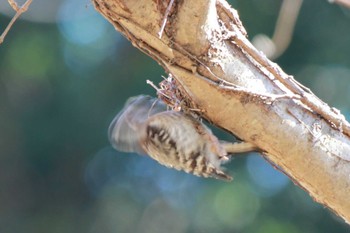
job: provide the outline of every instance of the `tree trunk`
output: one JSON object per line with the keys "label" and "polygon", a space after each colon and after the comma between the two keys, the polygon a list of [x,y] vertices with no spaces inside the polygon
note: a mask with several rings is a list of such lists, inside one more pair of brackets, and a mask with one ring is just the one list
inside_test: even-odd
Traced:
{"label": "tree trunk", "polygon": [[170,103],[187,103],[181,105],[182,108],[197,109],[205,119],[222,128],[231,132],[242,140],[252,143],[264,151],[264,156],[310,194],[313,198],[331,209],[348,223],[350,222],[350,125],[337,109],[330,107],[319,99],[308,89],[283,72],[277,64],[271,62],[262,54],[256,50],[246,38],[246,33],[235,11],[223,0],[182,1],[138,0],[94,0],[95,8],[113,24],[115,28],[131,41],[135,46],[153,58],[175,79],[172,83],[169,79],[164,91],[167,96],[172,96]]}

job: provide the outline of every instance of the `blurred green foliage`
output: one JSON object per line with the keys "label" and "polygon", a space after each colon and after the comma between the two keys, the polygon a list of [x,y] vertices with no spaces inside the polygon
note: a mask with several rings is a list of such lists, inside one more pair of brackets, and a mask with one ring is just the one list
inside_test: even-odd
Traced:
{"label": "blurred green foliage", "polygon": [[[76,8],[68,7],[64,0],[57,18],[57,23],[35,23],[20,19],[11,30],[4,43],[0,45],[0,233],[24,232],[28,233],[127,232],[177,232],[243,232],[251,233],[348,232],[348,226],[328,210],[313,202],[309,196],[255,154],[235,158],[227,167],[235,177],[234,183],[226,183],[215,180],[202,179],[165,168],[145,157],[116,152],[110,146],[107,139],[107,130],[109,123],[128,97],[140,94],[155,94],[154,90],[145,83],[146,78],[158,83],[164,73],[158,64],[134,48],[113,29],[111,25],[95,12],[91,5],[85,8],[86,1],[77,1]],[[284,69],[313,90],[318,96],[339,109],[349,118],[350,82],[350,11],[335,5],[331,5],[325,1],[304,1],[290,48],[277,61]],[[231,2],[238,11],[251,39],[257,33],[272,34],[281,1],[277,0],[237,0]],[[63,19],[58,16],[78,12],[75,17],[89,18],[89,25],[84,24],[85,20]],[[1,30],[11,19],[0,14]],[[92,41],[84,41],[84,35],[95,35]],[[220,134],[221,138],[231,139],[226,135]]]}

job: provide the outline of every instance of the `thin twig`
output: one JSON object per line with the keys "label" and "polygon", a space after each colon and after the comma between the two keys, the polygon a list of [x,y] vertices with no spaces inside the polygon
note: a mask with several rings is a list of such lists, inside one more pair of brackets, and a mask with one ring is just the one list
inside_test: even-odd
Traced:
{"label": "thin twig", "polygon": [[161,28],[158,34],[159,38],[160,40],[161,38],[166,25],[168,16],[174,2],[174,0],[170,0],[170,1],[166,9],[163,19]]}
{"label": "thin twig", "polygon": [[157,93],[161,93],[159,94],[163,95],[168,98],[171,99],[169,96],[162,92],[162,90],[157,87],[152,81],[148,80],[146,80],[146,83],[152,86],[157,92]]}
{"label": "thin twig", "polygon": [[8,0],[9,5],[17,12],[19,9],[18,4],[14,1],[16,0]]}
{"label": "thin twig", "polygon": [[263,51],[269,59],[273,60],[277,58],[285,52],[289,45],[292,39],[294,29],[298,16],[303,0],[283,0],[276,23],[274,33],[271,38],[264,34],[258,34],[253,38],[252,42],[257,49]]}
{"label": "thin twig", "polygon": [[276,24],[275,30],[272,39],[276,47],[276,51],[272,58],[273,60],[283,54],[288,47],[291,41],[294,29],[303,0],[284,0],[282,4],[281,8]]}
{"label": "thin twig", "polygon": [[11,28],[14,23],[19,17],[21,14],[28,10],[29,5],[31,4],[32,0],[28,0],[19,8],[17,3],[13,0],[8,0],[8,1],[11,6],[16,12],[16,13],[8,25],[3,32],[0,37],[0,44],[3,43],[5,37]]}
{"label": "thin twig", "polygon": [[350,8],[350,0],[327,0],[331,3],[335,3],[339,5],[341,5],[345,7]]}

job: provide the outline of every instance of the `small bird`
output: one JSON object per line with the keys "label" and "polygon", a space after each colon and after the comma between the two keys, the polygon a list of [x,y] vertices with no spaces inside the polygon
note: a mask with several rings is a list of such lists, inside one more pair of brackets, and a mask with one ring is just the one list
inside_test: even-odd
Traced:
{"label": "small bird", "polygon": [[165,166],[203,177],[211,177],[226,180],[232,180],[232,177],[227,174],[222,170],[221,165],[229,160],[228,152],[235,153],[251,151],[257,148],[251,144],[243,142],[239,143],[220,142],[207,126],[189,114],[181,111],[167,110],[165,103],[158,99],[143,95],[129,98],[124,107],[111,123],[108,134],[110,142],[115,149],[125,152],[135,152],[139,154],[146,154],[161,164]]}

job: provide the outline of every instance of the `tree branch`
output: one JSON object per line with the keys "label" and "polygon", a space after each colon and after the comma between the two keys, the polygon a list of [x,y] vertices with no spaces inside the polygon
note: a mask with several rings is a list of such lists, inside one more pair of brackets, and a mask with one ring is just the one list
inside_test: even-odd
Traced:
{"label": "tree branch", "polygon": [[156,60],[175,79],[164,84],[176,86],[173,97],[183,104],[182,108],[199,109],[203,117],[218,126],[227,130],[264,151],[264,156],[290,177],[296,183],[303,188],[317,201],[327,206],[349,223],[350,219],[350,137],[350,125],[339,111],[330,107],[319,99],[308,89],[283,72],[278,65],[268,60],[263,54],[256,50],[246,38],[246,33],[236,12],[224,0],[182,1],[174,1],[169,9],[163,4],[171,1],[137,0],[94,0],[95,8],[104,16],[126,37],[138,48]]}
{"label": "tree branch", "polygon": [[341,5],[345,7],[350,8],[350,0],[327,0],[331,3],[335,3]]}

